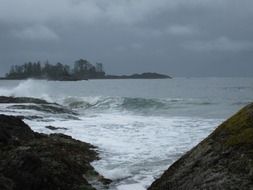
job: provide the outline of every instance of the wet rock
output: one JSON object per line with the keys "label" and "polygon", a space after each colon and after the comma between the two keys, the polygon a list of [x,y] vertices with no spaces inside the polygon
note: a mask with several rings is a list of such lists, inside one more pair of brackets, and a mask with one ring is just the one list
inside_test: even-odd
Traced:
{"label": "wet rock", "polygon": [[[17,105],[12,105],[7,107],[7,109],[18,109],[33,110],[55,114],[63,114],[78,115],[77,113],[66,107],[60,105],[56,103],[51,103],[44,100],[35,98],[27,97],[12,97],[0,96],[0,103],[11,104],[15,104]],[[32,119],[34,118],[29,118]]]}
{"label": "wet rock", "polygon": [[69,109],[59,105],[51,104],[37,104],[39,105],[33,104],[34,105],[29,104],[31,105],[16,105],[8,106],[7,109],[19,109],[30,110],[34,110],[42,112],[50,113],[55,114],[69,114],[76,115],[78,114]]}
{"label": "wet rock", "polygon": [[50,104],[47,101],[35,98],[27,97],[15,97],[9,96],[11,97],[4,96],[0,96],[0,103],[28,103],[43,104]]}
{"label": "wet rock", "polygon": [[13,181],[7,178],[5,178],[1,173],[0,176],[0,189],[3,190],[13,190],[14,186]]}
{"label": "wet rock", "polygon": [[222,124],[210,135],[193,149],[188,152],[172,165],[171,165],[167,171],[148,188],[148,190],[176,190],[180,189],[182,190],[189,189],[193,190],[202,189],[218,190],[219,189],[243,189],[241,190],[253,189],[253,104],[250,104]]}
{"label": "wet rock", "polygon": [[30,128],[30,127],[23,122],[20,118],[11,116],[0,115],[0,126],[1,124],[0,131],[0,146],[1,144],[3,145],[20,143],[24,141],[33,139],[34,137],[34,133]]}
{"label": "wet rock", "polygon": [[44,127],[51,130],[57,130],[62,129],[63,130],[67,130],[67,128],[61,127],[47,126]]}
{"label": "wet rock", "polygon": [[[97,179],[101,177],[89,163],[99,158],[98,155],[94,150],[95,147],[87,143],[76,140],[69,136],[61,134],[55,134],[47,135],[33,132],[20,118],[11,116],[0,115],[0,189],[7,190],[82,190],[94,190],[89,181],[82,176],[92,176]],[[97,180],[102,185],[103,185],[101,181]],[[102,176],[102,181],[105,180]]]}

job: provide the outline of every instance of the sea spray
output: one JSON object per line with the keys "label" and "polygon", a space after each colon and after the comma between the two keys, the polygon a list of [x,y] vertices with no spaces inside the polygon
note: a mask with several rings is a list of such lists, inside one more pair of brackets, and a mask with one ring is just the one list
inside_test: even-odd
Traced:
{"label": "sea spray", "polygon": [[46,83],[47,81],[38,80],[28,79],[29,80],[19,81],[19,82],[17,86],[11,87],[0,87],[0,94],[6,96],[26,97],[33,97],[45,99],[49,101],[52,101],[48,93],[49,91],[48,86]]}

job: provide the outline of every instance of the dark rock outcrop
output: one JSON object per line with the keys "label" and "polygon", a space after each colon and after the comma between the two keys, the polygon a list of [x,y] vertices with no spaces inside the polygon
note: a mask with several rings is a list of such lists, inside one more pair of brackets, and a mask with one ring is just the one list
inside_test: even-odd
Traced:
{"label": "dark rock outcrop", "polygon": [[50,126],[45,126],[45,128],[55,131],[53,130],[60,130],[58,129],[67,130],[67,128],[61,127],[56,127],[49,125]]}
{"label": "dark rock outcrop", "polygon": [[[68,114],[73,119],[78,119],[78,118],[74,116],[79,115],[71,109],[61,105],[54,103],[48,102],[42,99],[27,97],[14,97],[0,96],[0,103],[8,104],[12,104],[6,108],[12,110],[20,110],[18,109],[25,110],[32,110],[54,114]],[[27,116],[24,118],[29,119],[36,119],[36,116]]]}
{"label": "dark rock outcrop", "polygon": [[215,131],[199,144],[173,164],[166,172],[149,187],[148,190],[194,190],[200,189],[213,190],[236,189],[244,190],[253,189],[253,104],[250,104],[219,126]]}
{"label": "dark rock outcrop", "polygon": [[7,109],[15,109],[34,110],[38,111],[43,112],[54,114],[67,114],[76,115],[78,114],[69,109],[59,105],[55,104],[31,104],[29,105],[16,105],[8,106]]}
{"label": "dark rock outcrop", "polygon": [[9,96],[11,97],[4,96],[0,96],[0,103],[28,103],[43,104],[50,104],[47,101],[35,98],[27,97],[15,97]]}
{"label": "dark rock outcrop", "polygon": [[80,190],[93,190],[94,188],[89,184],[88,180],[96,181],[96,183],[102,185],[110,182],[97,173],[90,164],[91,161],[98,159],[97,153],[93,150],[95,147],[89,144],[73,139],[69,136],[61,134],[55,134],[47,135],[33,132],[20,118],[11,116],[0,115],[0,189],[3,190]]}

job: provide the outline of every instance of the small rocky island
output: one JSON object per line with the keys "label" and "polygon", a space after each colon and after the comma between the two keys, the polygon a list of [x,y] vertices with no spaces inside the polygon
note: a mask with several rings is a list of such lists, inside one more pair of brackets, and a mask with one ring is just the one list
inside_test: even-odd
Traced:
{"label": "small rocky island", "polygon": [[250,104],[222,124],[210,135],[193,149],[188,152],[172,165],[171,165],[167,171],[148,188],[148,190],[195,190],[203,189],[214,190],[236,189],[245,190],[253,189],[253,104]]}
{"label": "small rocky island", "polygon": [[104,70],[102,63],[97,63],[94,65],[88,61],[84,59],[80,59],[74,62],[74,66],[72,69],[69,65],[65,65],[59,62],[56,64],[49,64],[48,60],[44,63],[39,62],[29,62],[22,65],[16,65],[12,66],[10,70],[5,77],[1,78],[0,79],[5,80],[20,80],[32,78],[35,79],[41,79],[61,81],[75,81],[93,79],[164,79],[171,78],[170,76],[157,73],[148,72],[140,74],[124,75],[107,75]]}

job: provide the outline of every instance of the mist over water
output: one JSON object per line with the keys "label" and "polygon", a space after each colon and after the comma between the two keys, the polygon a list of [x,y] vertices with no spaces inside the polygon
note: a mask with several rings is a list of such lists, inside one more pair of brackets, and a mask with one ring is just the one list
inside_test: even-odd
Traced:
{"label": "mist over water", "polygon": [[11,96],[21,96],[42,98],[62,105],[78,114],[74,116],[68,113],[57,114],[48,112],[44,110],[33,110],[25,108],[19,108],[4,104],[0,104],[0,112],[5,114],[18,115],[35,115],[41,117],[25,121],[31,126],[33,130],[45,133],[52,133],[44,127],[48,125],[67,128],[67,131],[63,129],[56,131],[70,135],[77,139],[88,142],[97,146],[101,159],[93,163],[95,168],[106,177],[114,180],[109,189],[116,190],[144,190],[171,164],[184,153],[206,137],[216,126],[243,106],[252,101],[253,89],[253,78],[176,78],[171,80],[97,80],[70,82],[43,81],[37,80],[15,81],[0,81],[0,95]]}

